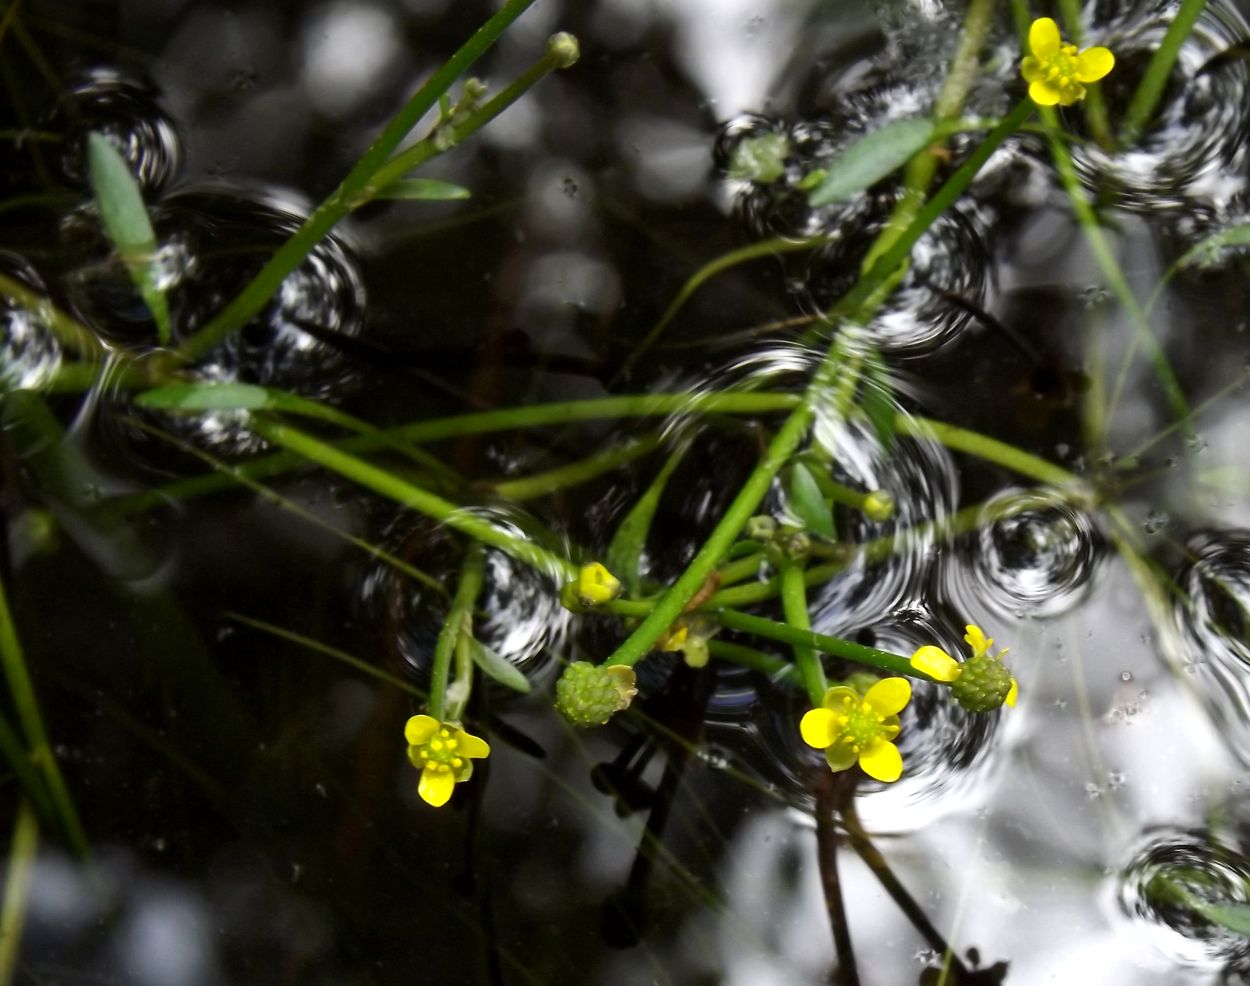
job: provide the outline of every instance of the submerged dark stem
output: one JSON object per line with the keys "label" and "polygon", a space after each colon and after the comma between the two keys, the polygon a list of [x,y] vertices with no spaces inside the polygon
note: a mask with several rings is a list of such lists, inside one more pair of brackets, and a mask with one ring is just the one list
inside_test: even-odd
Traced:
{"label": "submerged dark stem", "polygon": [[859,986],[859,977],[848,925],[837,866],[838,834],[835,820],[839,807],[837,776],[828,770],[821,769],[813,785],[816,801],[817,858],[837,959],[837,967],[831,971],[830,982],[836,986]]}

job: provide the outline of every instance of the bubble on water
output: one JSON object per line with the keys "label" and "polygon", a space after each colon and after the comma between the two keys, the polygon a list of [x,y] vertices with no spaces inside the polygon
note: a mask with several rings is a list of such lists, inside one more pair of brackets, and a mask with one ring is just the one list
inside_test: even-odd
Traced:
{"label": "bubble on water", "polygon": [[1149,535],[1157,534],[1165,528],[1169,520],[1169,516],[1166,512],[1159,510],[1151,510],[1147,515],[1142,526],[1145,533]]}
{"label": "bubble on water", "polygon": [[975,530],[961,540],[951,575],[957,595],[970,605],[985,606],[1004,616],[1054,616],[1069,610],[1084,598],[1104,546],[1087,514],[1062,498],[1046,491],[1013,489],[1000,493],[986,502],[978,517]]}
{"label": "bubble on water", "polygon": [[[1151,124],[1134,146],[1123,150],[1105,150],[1092,140],[1073,144],[1073,158],[1081,180],[1104,197],[1113,187],[1118,208],[1151,214],[1201,201],[1219,205],[1246,188],[1247,136],[1250,132],[1250,70],[1240,52],[1250,40],[1250,28],[1230,0],[1214,0],[1206,5],[1181,48]],[[1087,44],[1105,43],[1116,53],[1116,68],[1100,85],[1114,118],[1120,118],[1175,15],[1172,3],[1100,3]],[[1083,114],[1079,106],[1065,113],[1079,130]]]}
{"label": "bubble on water", "polygon": [[88,133],[98,132],[108,139],[127,162],[145,193],[156,193],[166,186],[179,170],[182,158],[182,142],[173,123],[158,105],[159,92],[150,84],[110,68],[99,68],[65,93],[47,124],[49,129],[66,133],[59,164],[64,177],[71,183],[85,188],[87,184],[86,145]]}
{"label": "bubble on water", "polygon": [[1250,939],[1219,924],[1205,908],[1227,906],[1242,908],[1250,905],[1250,860],[1206,830],[1161,829],[1144,833],[1119,872],[1115,892],[1120,911],[1133,935],[1145,940],[1171,963],[1197,970],[1236,969],[1243,974],[1250,970]]}
{"label": "bubble on water", "polygon": [[1245,763],[1250,763],[1250,532],[1239,530],[1200,533],[1189,540],[1186,551],[1191,561],[1176,575],[1177,592],[1173,593],[1173,613],[1181,641],[1183,659],[1198,692],[1213,715],[1229,748]]}

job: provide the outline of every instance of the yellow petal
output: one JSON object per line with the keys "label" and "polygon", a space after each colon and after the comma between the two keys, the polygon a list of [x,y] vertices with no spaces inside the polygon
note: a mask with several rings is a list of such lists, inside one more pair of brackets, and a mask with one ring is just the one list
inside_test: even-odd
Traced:
{"label": "yellow petal", "polygon": [[1044,73],[1038,60],[1031,56],[1027,56],[1022,60],[1020,69],[1023,77],[1027,82],[1033,82],[1044,78]]}
{"label": "yellow petal", "polygon": [[964,638],[971,648],[974,656],[979,656],[987,652],[993,643],[993,639],[986,637],[983,631],[979,626],[973,625],[965,625],[966,633]]}
{"label": "yellow petal", "polygon": [[902,774],[902,759],[897,747],[893,743],[883,740],[879,740],[867,748],[859,757],[859,765],[869,776],[887,783],[896,781]]}
{"label": "yellow petal", "polygon": [[481,738],[462,731],[457,734],[460,750],[466,758],[486,758],[490,752],[490,746]]}
{"label": "yellow petal", "polygon": [[959,662],[938,647],[931,645],[927,645],[920,648],[912,655],[910,663],[913,668],[926,674],[937,681],[948,682],[955,680],[962,670]]}
{"label": "yellow petal", "polygon": [[1078,82],[1087,83],[1098,81],[1103,78],[1113,69],[1115,62],[1114,54],[1106,47],[1093,47],[1080,52],[1076,59],[1076,70]]}
{"label": "yellow petal", "polygon": [[1060,103],[1060,97],[1058,91],[1052,88],[1042,81],[1035,81],[1030,84],[1028,92],[1030,98],[1037,104],[1041,106],[1052,106]]}
{"label": "yellow petal", "polygon": [[871,686],[864,697],[864,702],[871,707],[881,720],[896,715],[906,706],[911,697],[911,686],[907,679],[900,677],[884,678]]}
{"label": "yellow petal", "polygon": [[1005,699],[1005,704],[1009,707],[1015,707],[1018,697],[1018,682],[1013,677],[1009,691]]}
{"label": "yellow petal", "polygon": [[406,741],[411,745],[416,746],[423,744],[435,734],[440,727],[439,721],[428,715],[417,715],[408,719],[404,733]]}
{"label": "yellow petal", "polygon": [[858,761],[859,755],[848,744],[836,743],[825,749],[825,757],[831,771],[838,772],[851,768]]}
{"label": "yellow petal", "polygon": [[1061,44],[1060,32],[1055,21],[1047,16],[1035,20],[1030,27],[1028,39],[1029,48],[1032,54],[1039,59],[1044,59],[1058,52]]}
{"label": "yellow petal", "polygon": [[434,807],[440,807],[446,803],[450,797],[455,784],[455,779],[450,771],[439,771],[427,769],[422,772],[418,788],[418,792],[421,798]]}
{"label": "yellow petal", "polygon": [[802,718],[800,724],[800,732],[803,739],[809,746],[818,749],[824,749],[830,746],[838,738],[840,726],[837,717],[826,708],[808,710]]}

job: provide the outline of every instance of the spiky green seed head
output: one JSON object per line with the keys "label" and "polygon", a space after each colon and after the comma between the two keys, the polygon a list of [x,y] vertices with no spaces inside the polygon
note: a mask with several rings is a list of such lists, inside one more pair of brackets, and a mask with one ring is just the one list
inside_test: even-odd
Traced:
{"label": "spiky green seed head", "polygon": [[960,674],[950,685],[952,695],[964,708],[976,712],[988,712],[1001,707],[1010,693],[1013,681],[1012,676],[1000,659],[986,653],[963,662]]}
{"label": "spiky green seed head", "polygon": [[556,684],[556,708],[574,725],[584,727],[604,725],[614,713],[627,709],[637,692],[636,679],[633,668],[617,665],[604,667],[579,660],[568,665]]}

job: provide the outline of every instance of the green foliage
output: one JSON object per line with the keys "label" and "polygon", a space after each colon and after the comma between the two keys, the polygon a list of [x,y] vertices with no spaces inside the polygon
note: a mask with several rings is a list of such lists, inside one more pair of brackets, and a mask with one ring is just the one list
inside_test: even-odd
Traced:
{"label": "green foliage", "polygon": [[809,203],[815,208],[846,200],[891,174],[934,140],[936,128],[934,120],[926,118],[914,118],[896,121],[859,139],[826,168],[823,182],[809,194]]}
{"label": "green foliage", "polygon": [[431,179],[421,179],[412,178],[396,180],[376,193],[374,198],[384,199],[405,200],[436,201],[465,200],[471,198],[471,193],[468,189],[452,183]]}
{"label": "green foliage", "polygon": [[831,540],[837,537],[829,504],[825,501],[816,478],[808,468],[800,462],[796,462],[790,468],[789,475],[788,492],[790,507],[801,522],[812,533]]}
{"label": "green foliage", "polygon": [[135,284],[156,323],[161,344],[168,344],[171,332],[167,302],[152,266],[152,260],[156,247],[156,238],[137,182],[127,162],[108,139],[95,131],[88,135],[87,152],[90,181],[105,232],[128,269]]}
{"label": "green foliage", "polygon": [[616,529],[607,552],[607,568],[621,580],[630,594],[637,594],[641,587],[640,566],[641,557],[645,550],[649,530],[664,490],[670,477],[680,460],[684,449],[671,455],[643,494],[629,511]]}
{"label": "green foliage", "polygon": [[731,178],[748,180],[764,184],[772,183],[782,177],[785,171],[785,159],[790,150],[788,138],[783,134],[771,133],[742,140],[734,149],[727,172]]}
{"label": "green foliage", "polygon": [[522,694],[528,694],[532,688],[531,683],[517,667],[493,650],[474,638],[469,638],[469,648],[474,664],[485,674],[492,679]]}

